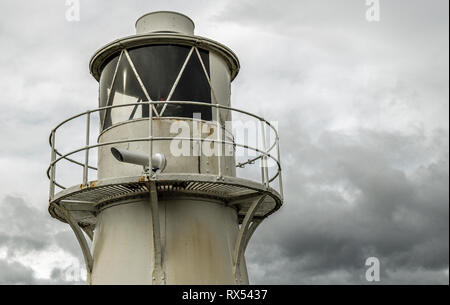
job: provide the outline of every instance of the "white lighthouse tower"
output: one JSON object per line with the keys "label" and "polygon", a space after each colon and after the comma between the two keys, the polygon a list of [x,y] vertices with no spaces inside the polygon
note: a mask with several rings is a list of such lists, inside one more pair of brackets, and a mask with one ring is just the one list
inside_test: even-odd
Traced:
{"label": "white lighthouse tower", "polygon": [[[85,260],[89,284],[248,284],[248,277],[244,254],[251,235],[264,218],[279,209],[283,200],[278,135],[274,126],[259,116],[230,106],[230,84],[239,71],[239,62],[235,54],[227,47],[210,39],[194,35],[194,22],[181,13],[161,11],[147,14],[136,21],[136,34],[109,43],[96,52],[90,62],[90,72],[99,83],[99,107],[73,116],[56,126],[50,134],[51,162],[47,173],[50,180],[49,211],[52,216],[70,225],[79,241]],[[74,151],[58,146],[60,130],[71,126],[83,126],[83,130],[76,130],[85,137]],[[256,134],[247,133],[247,141],[236,136],[232,121],[237,116],[247,123],[253,120]],[[73,176],[82,172],[76,184],[65,185],[61,177]],[[68,162],[81,170],[72,172],[64,172],[61,162]],[[99,125],[93,142],[93,124]],[[97,158],[97,164],[92,164],[93,152]],[[249,139],[258,138],[253,145]],[[81,125],[68,125],[78,121]]]}

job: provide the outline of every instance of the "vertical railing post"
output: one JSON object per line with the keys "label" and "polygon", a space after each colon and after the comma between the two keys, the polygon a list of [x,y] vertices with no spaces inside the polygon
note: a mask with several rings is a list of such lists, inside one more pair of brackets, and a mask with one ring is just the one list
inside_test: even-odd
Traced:
{"label": "vertical railing post", "polygon": [[[218,158],[218,176],[221,177],[222,177],[222,155],[222,143],[218,142],[216,143]],[[216,100],[216,113],[217,129],[218,127],[217,134],[217,140],[220,141],[221,141],[221,131],[220,114],[220,110]]]}
{"label": "vertical railing post", "polygon": [[85,161],[83,171],[83,184],[86,185],[88,184],[88,177],[89,157],[89,148],[90,126],[90,119],[91,111],[87,112],[86,121],[86,141],[85,154]]}
{"label": "vertical railing post", "polygon": [[283,192],[282,176],[282,172],[280,156],[279,139],[278,134],[276,135],[277,151],[277,157],[279,165],[279,170],[278,168],[279,174],[278,178],[279,182],[279,189],[281,197],[281,199],[282,201],[284,197]]}
{"label": "vertical railing post", "polygon": [[[261,183],[264,184],[265,184],[265,178],[264,161],[264,156],[265,155],[261,154],[260,162],[261,176]],[[262,137],[263,137],[263,133],[262,130],[259,134],[261,139],[261,142],[263,142]],[[261,144],[260,143],[258,138],[257,148],[260,149]]]}
{"label": "vertical railing post", "polygon": [[150,100],[148,101],[149,105],[149,147],[149,172],[151,175],[152,171],[152,164],[153,146],[153,129],[152,125],[153,115],[153,108]]}
{"label": "vertical railing post", "polygon": [[267,188],[269,185],[268,169],[267,158],[267,153],[266,141],[265,126],[265,122],[262,120],[260,120],[261,126],[261,132],[262,142],[264,154],[262,162],[264,170],[264,183]]}
{"label": "vertical railing post", "polygon": [[54,163],[56,159],[55,142],[55,130],[52,130],[51,135],[51,161],[50,180],[49,200],[50,202],[53,198],[55,193],[55,178],[56,164]]}

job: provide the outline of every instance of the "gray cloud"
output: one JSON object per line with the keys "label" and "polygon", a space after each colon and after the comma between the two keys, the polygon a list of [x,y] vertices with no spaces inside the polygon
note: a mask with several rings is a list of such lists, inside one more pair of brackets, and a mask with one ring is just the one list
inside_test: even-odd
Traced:
{"label": "gray cloud", "polygon": [[[88,73],[88,59],[103,44],[134,32],[133,21],[147,11],[166,9],[180,11],[195,19],[197,34],[213,38],[231,47],[239,56],[242,68],[233,85],[232,105],[279,121],[286,201],[282,210],[267,219],[258,229],[247,251],[247,262],[252,283],[319,283],[364,283],[364,259],[369,256],[380,257],[383,284],[448,283],[448,152],[448,0],[381,1],[381,23],[369,23],[364,19],[366,7],[364,0],[243,1],[200,2],[134,1],[81,1],[81,22],[69,23],[64,19],[65,1],[0,1],[0,10],[5,13],[0,20],[0,63],[1,141],[8,144],[0,146],[0,199],[0,248],[6,249],[6,258],[0,260],[0,283],[64,283],[67,267],[49,265],[50,278],[37,278],[34,266],[17,261],[27,253],[39,253],[61,249],[83,262],[74,234],[64,225],[50,218],[47,212],[47,182],[44,172],[49,162],[48,133],[56,123],[74,114],[97,106],[97,84]],[[76,136],[69,132],[64,143],[66,149],[76,144]]]}
{"label": "gray cloud", "polygon": [[7,247],[12,257],[17,252],[27,252],[35,250],[38,251],[45,249],[50,245],[51,228],[49,219],[44,213],[26,204],[24,200],[20,197],[6,196],[2,201],[0,206],[1,210],[0,217],[0,245]]}
{"label": "gray cloud", "polygon": [[[63,278],[53,277],[52,281],[38,278],[32,268],[17,261],[21,256],[33,253],[40,253],[51,252],[56,247],[63,250],[77,258],[79,262],[83,262],[82,255],[75,238],[72,232],[67,228],[62,231],[61,226],[56,226],[56,221],[50,218],[45,209],[37,209],[26,203],[23,198],[15,196],[5,196],[0,204],[0,249],[5,250],[5,257],[0,260],[0,283],[23,284],[34,284],[67,283]],[[57,270],[53,270],[57,275]]]}
{"label": "gray cloud", "polygon": [[[278,281],[285,283],[332,283],[337,280],[333,275],[340,274],[340,280],[345,283],[365,283],[365,259],[375,255],[381,262],[383,283],[413,283],[406,275],[411,275],[417,283],[439,282],[448,283],[449,232],[448,215],[449,211],[448,172],[448,137],[439,133],[431,141],[431,147],[439,143],[437,158],[416,164],[409,162],[410,167],[400,163],[403,153],[413,151],[423,155],[431,148],[424,142],[423,135],[403,136],[361,130],[352,137],[330,132],[314,142],[306,142],[307,136],[282,128],[291,148],[284,158],[295,162],[285,161],[286,205],[280,212],[261,226],[248,250],[248,260],[254,264],[251,268],[268,270],[254,279],[254,282],[267,283]],[[433,273],[437,276],[433,281],[429,281]],[[289,276],[284,278],[289,267]]]}
{"label": "gray cloud", "polygon": [[74,233],[69,229],[69,230],[60,231],[54,235],[54,239],[57,245],[70,253],[74,256],[78,258],[80,262],[84,262],[84,258],[82,257],[82,253],[78,243],[76,242]]}
{"label": "gray cloud", "polygon": [[32,268],[26,267],[19,263],[8,263],[0,259],[0,284],[31,284],[35,283],[34,274]]}

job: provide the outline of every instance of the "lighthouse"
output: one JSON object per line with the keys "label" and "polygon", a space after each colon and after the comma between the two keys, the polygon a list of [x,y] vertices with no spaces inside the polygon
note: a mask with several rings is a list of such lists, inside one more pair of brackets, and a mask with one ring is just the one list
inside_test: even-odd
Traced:
{"label": "lighthouse", "polygon": [[[51,160],[47,172],[50,181],[49,198],[49,212],[51,216],[69,225],[74,232],[84,257],[88,284],[249,284],[244,252],[253,233],[262,221],[280,208],[283,202],[283,193],[278,132],[274,125],[261,116],[231,106],[231,83],[238,74],[240,67],[239,60],[232,50],[220,43],[194,34],[194,22],[188,17],[177,12],[159,11],[143,15],[136,22],[136,34],[115,40],[100,48],[91,58],[89,67],[91,74],[99,84],[98,104],[91,109],[63,120],[50,133]],[[83,127],[74,131],[83,135],[83,141],[67,148],[58,144],[60,130],[72,127],[74,122]],[[248,132],[246,137],[237,137],[235,117],[254,123],[253,134]],[[67,185],[60,177],[74,175],[79,183]],[[61,162],[68,162],[80,170],[65,172]],[[249,144],[248,138],[257,139]],[[252,103],[264,97],[256,97]]]}

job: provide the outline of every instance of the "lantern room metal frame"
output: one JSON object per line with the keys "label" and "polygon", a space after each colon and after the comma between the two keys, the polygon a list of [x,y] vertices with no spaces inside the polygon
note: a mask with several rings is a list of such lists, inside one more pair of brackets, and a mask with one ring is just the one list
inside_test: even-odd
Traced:
{"label": "lantern room metal frame", "polygon": [[[158,197],[168,193],[192,194],[209,198],[219,199],[227,205],[235,207],[238,212],[240,227],[233,254],[233,271],[235,275],[236,283],[240,283],[239,264],[252,234],[263,219],[279,209],[283,201],[283,192],[278,133],[275,127],[262,117],[246,111],[222,105],[218,103],[208,74],[197,47],[193,44],[172,86],[166,101],[152,101],[148,90],[142,81],[126,48],[121,50],[108,93],[107,100],[110,104],[112,88],[117,75],[117,71],[122,59],[126,58],[140,86],[148,101],[116,105],[109,105],[86,111],[68,118],[57,125],[50,133],[49,142],[51,149],[51,161],[46,173],[50,181],[49,196],[49,211],[52,216],[70,225],[79,241],[85,261],[88,274],[92,271],[93,259],[83,232],[92,240],[97,214],[104,209],[113,205],[122,204],[128,199],[149,195],[152,210],[155,257],[154,276],[156,283],[161,283],[161,239],[159,231],[158,208]],[[136,176],[88,181],[89,171],[97,171],[96,167],[89,164],[89,151],[100,147],[133,142],[149,142],[149,165],[153,151],[153,142],[158,141],[170,141],[175,140],[195,142],[209,142],[219,146],[222,153],[224,144],[255,152],[257,157],[235,164],[239,169],[252,165],[259,161],[261,171],[261,182],[223,175],[221,165],[223,154],[217,154],[218,168],[218,175],[208,174],[180,173],[155,173],[149,172]],[[162,116],[168,104],[193,105],[209,107],[216,112],[216,119],[208,122],[217,126],[217,139],[190,137],[153,137],[152,122]],[[95,114],[99,115],[120,107],[133,107],[137,105],[147,105],[151,110],[148,117],[133,120],[149,120],[149,137],[127,139],[94,144],[90,144],[91,128],[91,117]],[[212,102],[208,103],[196,101],[172,101],[171,98],[188,62],[195,52],[211,88]],[[263,147],[254,147],[241,143],[237,143],[234,138],[230,141],[225,139],[220,120],[220,110],[239,113],[259,121]],[[64,153],[56,147],[57,131],[68,123],[81,118],[85,118],[85,143],[77,149]],[[83,168],[79,184],[67,187],[56,180],[56,172],[58,165],[63,159]],[[276,167],[276,173],[269,177],[268,159],[272,159]],[[266,143],[267,129],[275,135],[272,143]],[[76,160],[72,155],[84,151],[84,161]],[[162,105],[161,111],[157,112],[156,105]],[[273,186],[277,179],[278,192]]]}

